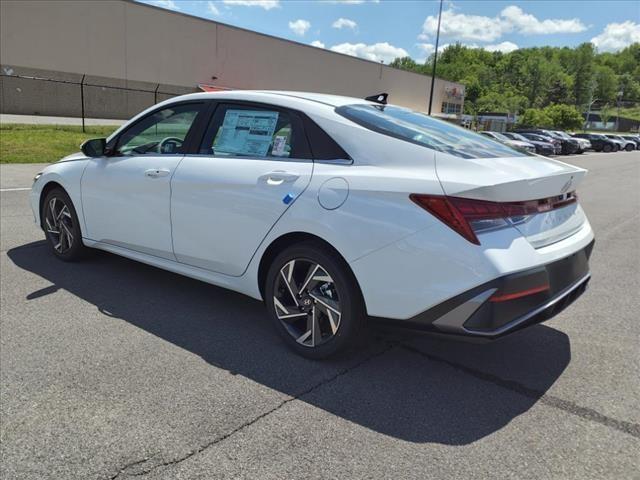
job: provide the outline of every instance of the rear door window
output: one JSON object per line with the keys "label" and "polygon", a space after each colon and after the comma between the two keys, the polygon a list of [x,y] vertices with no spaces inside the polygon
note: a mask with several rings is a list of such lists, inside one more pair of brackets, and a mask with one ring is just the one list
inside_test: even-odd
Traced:
{"label": "rear door window", "polygon": [[282,109],[240,104],[220,104],[216,109],[199,150],[200,154],[224,157],[279,158],[309,158],[309,150],[302,129],[301,121],[295,113]]}

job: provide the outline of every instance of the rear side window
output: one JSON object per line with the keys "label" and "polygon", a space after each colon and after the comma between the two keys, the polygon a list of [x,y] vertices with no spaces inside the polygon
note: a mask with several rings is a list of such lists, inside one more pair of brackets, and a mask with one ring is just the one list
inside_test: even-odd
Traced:
{"label": "rear side window", "polygon": [[362,126],[376,132],[439,151],[463,158],[484,158],[529,156],[530,154],[510,147],[499,142],[454,125],[402,107],[384,105],[362,104],[340,106],[335,109],[337,113]]}
{"label": "rear side window", "polygon": [[220,157],[246,157],[259,158],[270,157],[286,159],[291,158],[308,158],[309,154],[300,119],[293,113],[281,109],[239,104],[220,104],[216,109],[199,150],[200,153]]}
{"label": "rear side window", "polygon": [[312,154],[314,159],[319,160],[324,160],[328,161],[335,160],[351,160],[350,156],[320,127],[312,120],[305,116],[304,123],[306,135],[309,141]]}

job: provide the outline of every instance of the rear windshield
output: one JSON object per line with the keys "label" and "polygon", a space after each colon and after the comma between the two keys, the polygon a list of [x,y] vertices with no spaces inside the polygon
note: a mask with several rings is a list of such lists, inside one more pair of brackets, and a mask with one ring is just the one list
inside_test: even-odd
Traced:
{"label": "rear windshield", "polygon": [[497,141],[471,131],[408,109],[395,106],[366,104],[344,105],[337,108],[335,112],[354,122],[373,131],[442,152],[464,158],[485,158],[529,156],[529,153],[512,148]]}

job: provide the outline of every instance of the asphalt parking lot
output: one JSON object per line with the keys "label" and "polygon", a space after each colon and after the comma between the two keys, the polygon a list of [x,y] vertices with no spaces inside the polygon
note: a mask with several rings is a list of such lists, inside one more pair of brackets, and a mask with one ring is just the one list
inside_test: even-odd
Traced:
{"label": "asphalt parking lot", "polygon": [[640,477],[640,152],[560,157],[591,172],[577,192],[597,235],[590,290],[577,302],[551,321],[485,346],[370,330],[361,349],[336,360],[315,363],[288,352],[268,323],[261,303],[228,291],[101,252],[81,263],[67,264],[57,260],[46,250],[42,233],[34,226],[25,190],[38,167],[2,165],[0,278],[1,284],[0,367],[1,458],[3,479],[123,479],[138,476],[152,479],[281,478],[590,478],[627,479]]}

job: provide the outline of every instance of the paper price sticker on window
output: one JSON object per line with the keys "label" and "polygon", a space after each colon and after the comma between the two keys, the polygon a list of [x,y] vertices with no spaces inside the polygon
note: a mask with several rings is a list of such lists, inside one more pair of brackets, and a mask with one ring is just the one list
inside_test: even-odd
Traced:
{"label": "paper price sticker on window", "polygon": [[284,156],[289,154],[285,150],[286,145],[287,141],[287,136],[276,136],[274,141],[272,150],[271,154],[274,156]]}
{"label": "paper price sticker on window", "polygon": [[214,151],[222,153],[263,157],[267,154],[278,119],[278,112],[268,111],[236,110],[227,110],[219,133],[214,143]]}

